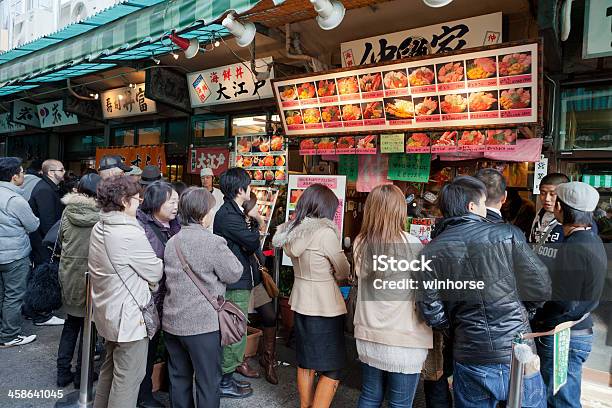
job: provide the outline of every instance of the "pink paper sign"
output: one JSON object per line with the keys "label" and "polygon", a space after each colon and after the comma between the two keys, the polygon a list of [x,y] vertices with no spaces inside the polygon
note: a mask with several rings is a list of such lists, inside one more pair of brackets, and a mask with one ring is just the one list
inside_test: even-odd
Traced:
{"label": "pink paper sign", "polygon": [[384,184],[392,184],[392,181],[387,179],[388,169],[388,155],[363,155],[358,157],[358,174],[356,188],[358,192],[369,192],[376,186]]}
{"label": "pink paper sign", "polygon": [[297,188],[301,189],[305,189],[314,184],[320,184],[324,185],[333,190],[337,188],[337,178],[332,178],[321,176],[323,177],[309,177],[307,178],[299,177],[297,183]]}

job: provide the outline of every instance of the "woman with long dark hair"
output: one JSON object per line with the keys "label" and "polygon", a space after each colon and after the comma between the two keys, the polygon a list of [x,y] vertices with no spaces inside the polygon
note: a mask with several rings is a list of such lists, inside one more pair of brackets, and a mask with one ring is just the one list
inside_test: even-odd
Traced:
{"label": "woman with long dark hair", "polygon": [[[295,278],[289,302],[295,314],[295,329],[298,370],[297,380],[301,408],[312,407],[322,408],[330,406],[339,384],[340,372],[346,364],[346,355],[344,335],[344,318],[347,311],[345,303],[336,281],[347,279],[350,267],[342,248],[338,230],[333,220],[340,202],[331,189],[321,184],[314,184],[306,189],[298,201],[294,219],[278,227],[273,243],[277,247],[283,247],[284,252],[292,259]],[[314,384],[315,372],[320,372],[320,377],[315,391]]]}

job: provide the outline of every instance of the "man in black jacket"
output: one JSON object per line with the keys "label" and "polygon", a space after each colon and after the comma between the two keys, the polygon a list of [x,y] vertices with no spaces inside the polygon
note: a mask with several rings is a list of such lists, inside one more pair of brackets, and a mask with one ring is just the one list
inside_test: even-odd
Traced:
{"label": "man in black jacket", "polygon": [[[32,191],[29,204],[35,216],[39,218],[40,222],[39,228],[30,234],[30,241],[32,249],[31,256],[34,267],[50,261],[51,253],[43,244],[43,240],[45,236],[58,220],[60,220],[64,207],[61,201],[61,197],[59,184],[62,182],[65,172],[64,165],[59,161],[50,159],[43,162],[42,167],[42,176],[40,182],[38,182]],[[32,319],[35,325],[62,325],[64,320],[53,316],[50,311],[34,311],[29,308],[26,301],[23,308],[23,312],[26,317]]]}
{"label": "man in black jacket", "polygon": [[498,223],[504,222],[501,211],[502,206],[506,200],[506,181],[502,174],[498,171],[492,168],[486,168],[478,171],[475,177],[484,183],[486,187],[486,199],[485,203],[487,212],[485,217],[490,221]]}
{"label": "man in black jacket", "polygon": [[[423,268],[422,292],[418,306],[427,323],[435,329],[452,329],[454,364],[454,394],[456,407],[494,407],[497,401],[507,401],[512,342],[516,334],[530,332],[528,314],[550,296],[550,281],[546,268],[529,248],[521,231],[509,224],[489,222],[486,218],[486,187],[482,182],[472,177],[463,176],[444,186],[439,197],[439,204],[444,220],[436,227],[434,239],[421,252],[427,261],[431,261],[429,268]],[[524,379],[523,406],[535,407],[543,396],[543,383],[540,374]]]}
{"label": "man in black jacket", "polygon": [[[259,228],[263,223],[263,219],[258,215],[258,223],[249,227],[242,209],[242,204],[250,199],[250,186],[251,180],[246,171],[240,168],[231,168],[222,174],[220,178],[220,187],[224,197],[224,203],[215,215],[213,230],[215,234],[225,238],[229,248],[243,265],[243,273],[241,279],[232,285],[228,285],[225,298],[235,303],[247,316],[250,297],[250,292],[256,282],[261,281],[257,264],[254,255],[256,251],[261,245]],[[239,366],[243,364],[244,354],[246,347],[246,335],[240,342],[223,348],[222,370],[223,375],[220,387],[221,397],[234,398],[243,398],[252,395],[252,390],[248,382],[238,381],[233,378],[233,374]]]}
{"label": "man in black jacket", "polygon": [[553,383],[554,336],[542,336],[537,341],[538,350],[541,360],[541,371],[547,387],[547,398],[549,407],[580,407],[581,378],[582,366],[590,354],[593,338],[593,322],[589,314],[598,306],[603,290],[607,271],[607,258],[604,246],[600,238],[592,229],[592,213],[599,202],[599,194],[591,185],[579,182],[571,182],[558,185],[556,189],[556,202],[554,206],[554,214],[563,229],[563,242],[554,247],[552,243],[546,247],[553,262],[550,271],[553,292],[552,300],[539,309],[532,323],[534,330],[545,332],[553,329],[560,323],[571,321],[579,321],[572,327],[570,336],[567,383],[553,396],[554,382]]}

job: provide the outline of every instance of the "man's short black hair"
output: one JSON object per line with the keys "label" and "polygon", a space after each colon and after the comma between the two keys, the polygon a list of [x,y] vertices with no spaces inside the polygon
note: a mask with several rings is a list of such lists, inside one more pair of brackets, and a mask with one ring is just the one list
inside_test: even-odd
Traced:
{"label": "man's short black hair", "polygon": [[147,214],[152,215],[159,212],[164,203],[170,199],[174,190],[170,183],[162,181],[154,181],[145,188],[143,195],[143,200],[139,208],[143,212]]}
{"label": "man's short black hair", "polygon": [[10,182],[14,175],[19,175],[22,169],[22,160],[17,157],[0,157],[0,181]]}
{"label": "man's short black hair", "polygon": [[541,180],[540,185],[552,185],[556,186],[560,184],[570,182],[570,180],[568,176],[562,173],[549,173]]}
{"label": "man's short black hair", "polygon": [[491,168],[486,168],[478,171],[475,176],[479,180],[485,184],[487,193],[486,204],[487,206],[491,206],[500,203],[504,197],[506,189],[506,182],[504,176],[498,170]]}
{"label": "man's short black hair", "polygon": [[248,187],[251,183],[251,179],[245,169],[239,168],[230,168],[221,175],[220,180],[220,188],[225,197],[229,199],[235,199],[238,195],[241,189],[246,192]]}
{"label": "man's short black hair", "polygon": [[593,212],[589,212],[577,210],[571,207],[562,201],[558,197],[556,202],[559,202],[561,206],[561,210],[563,215],[563,225],[574,225],[591,226],[593,222]]}
{"label": "man's short black hair", "polygon": [[470,176],[458,176],[450,183],[445,185],[441,191],[438,200],[439,207],[444,217],[446,218],[466,215],[470,213],[469,206],[470,202],[478,203],[482,197],[486,197],[486,186],[482,181]]}

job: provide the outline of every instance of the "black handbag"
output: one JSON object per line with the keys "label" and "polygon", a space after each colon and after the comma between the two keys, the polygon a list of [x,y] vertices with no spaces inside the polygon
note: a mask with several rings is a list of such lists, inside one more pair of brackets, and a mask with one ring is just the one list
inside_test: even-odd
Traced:
{"label": "black handbag", "polygon": [[36,312],[43,312],[47,313],[59,309],[62,305],[62,297],[61,288],[59,280],[59,261],[55,260],[56,256],[56,250],[58,246],[59,234],[57,234],[50,260],[35,267],[29,280],[24,298],[24,303],[32,310]]}

